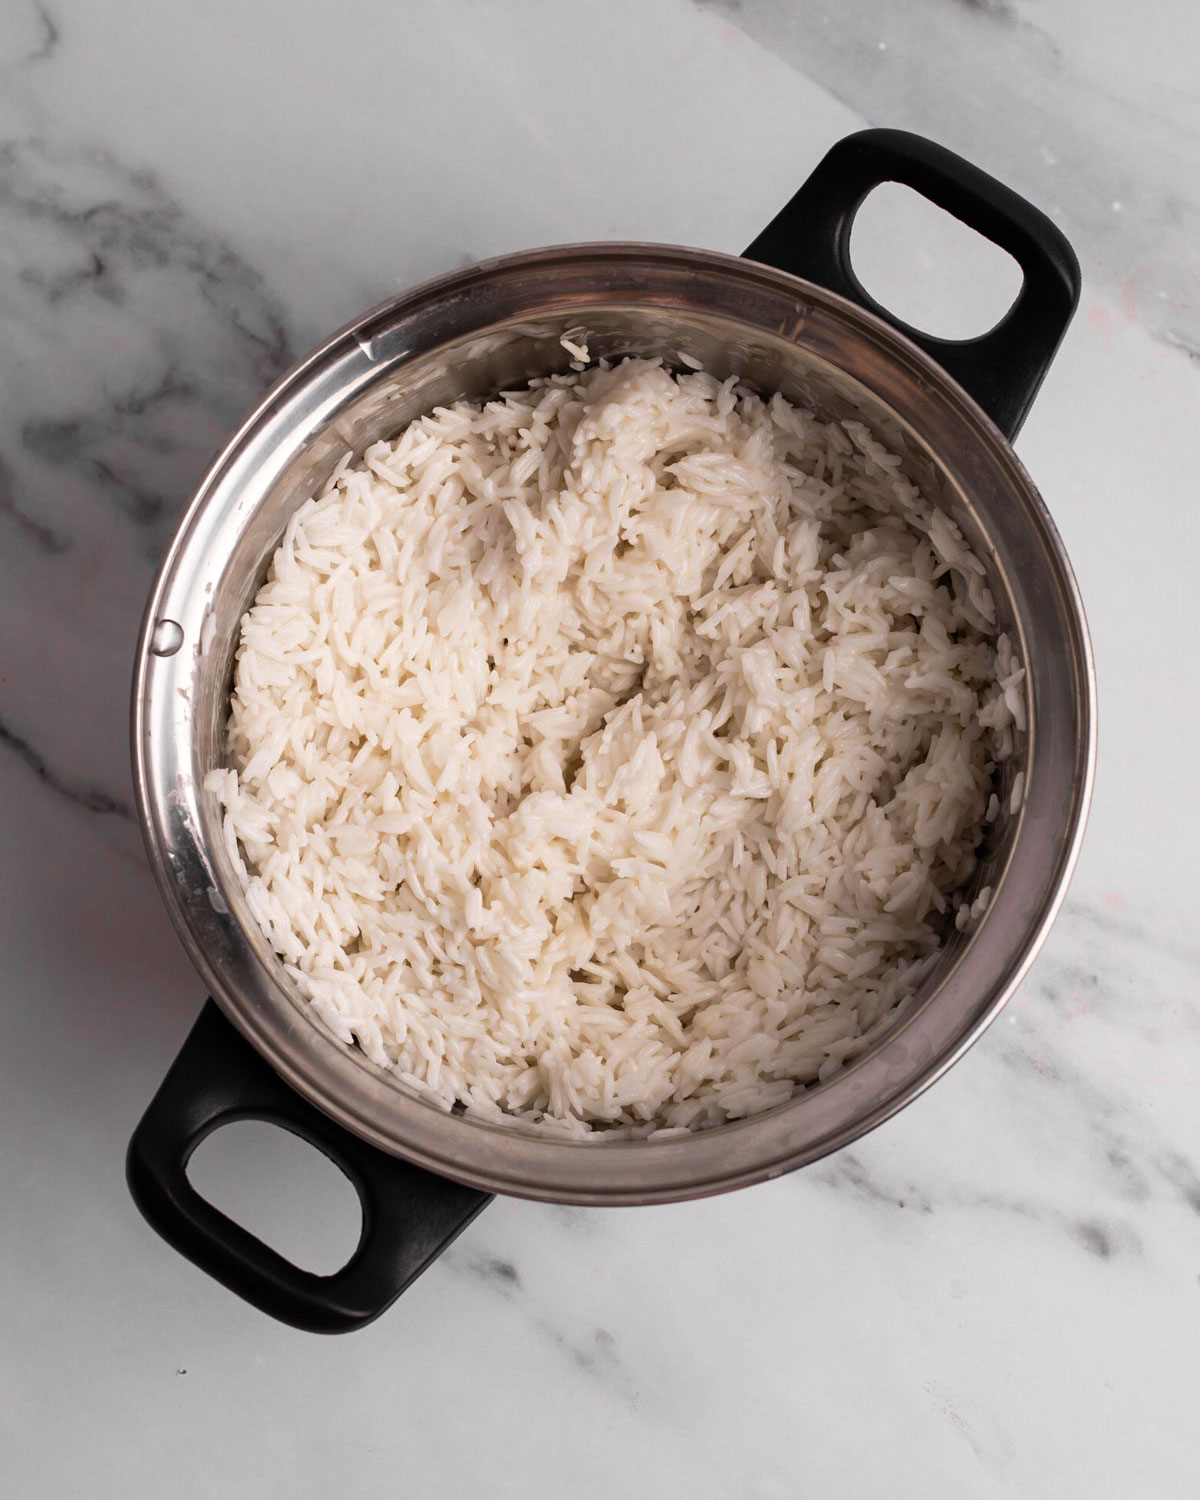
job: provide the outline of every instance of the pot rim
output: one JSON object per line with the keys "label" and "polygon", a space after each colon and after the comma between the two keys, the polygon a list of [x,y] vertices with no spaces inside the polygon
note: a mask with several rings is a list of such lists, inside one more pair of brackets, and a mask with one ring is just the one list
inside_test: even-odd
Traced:
{"label": "pot rim", "polygon": [[[197,489],[160,567],[145,613],[137,649],[132,718],[135,800],[151,866],[183,945],[226,1015],[294,1089],[355,1134],[434,1173],[490,1192],[584,1205],[670,1202],[732,1190],[812,1162],[866,1134],[922,1093],[971,1046],[1022,981],[1054,921],[1079,854],[1093,787],[1097,736],[1095,666],[1080,594],[1056,528],[1013,448],[974,400],[919,348],[876,314],[789,273],[720,252],[637,242],[602,242],[548,247],[499,257],[442,274],[379,304],[342,327],[280,377],[233,433]],[[892,381],[887,397],[868,385],[873,398],[943,461],[912,420],[911,400],[919,399],[949,434],[973,439],[977,465],[1019,500],[1054,572],[1061,607],[1074,632],[1067,646],[1075,689],[1074,755],[1044,895],[1007,943],[1002,971],[983,996],[966,1003],[954,979],[997,920],[1004,882],[959,963],[911,1015],[844,1073],[763,1114],[683,1137],[621,1142],[563,1139],[444,1113],[298,1012],[293,999],[251,949],[255,938],[221,910],[221,885],[205,847],[198,788],[171,774],[192,748],[184,663],[192,652],[156,657],[150,641],[157,620],[182,615],[181,573],[203,542],[197,526],[236,480],[235,467],[256,442],[269,445],[271,424],[335,365],[353,365],[365,381],[377,379],[438,345],[387,354],[384,340],[431,306],[449,306],[528,274],[578,276],[581,270],[625,278],[624,303],[638,302],[640,286],[684,272],[694,298],[698,285],[756,299],[759,321],[746,320],[747,329],[789,341],[851,352],[851,367],[829,361],[861,384],[869,354]],[[221,943],[250,940],[246,965],[233,973],[215,955],[214,932]],[[933,1037],[925,1020],[939,1008],[959,1018]],[[547,316],[545,295],[523,315]],[[909,416],[894,404],[908,392]],[[552,303],[555,317],[572,304]]]}

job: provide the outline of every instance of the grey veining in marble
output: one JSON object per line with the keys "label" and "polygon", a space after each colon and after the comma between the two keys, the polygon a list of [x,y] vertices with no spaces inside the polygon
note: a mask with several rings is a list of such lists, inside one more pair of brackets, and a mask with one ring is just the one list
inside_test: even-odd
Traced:
{"label": "grey veining in marble", "polygon": [[[281,0],[12,0],[0,9],[0,757],[0,1473],[21,1497],[496,1495],[786,1497],[1172,1500],[1197,1493],[1200,1464],[1200,949],[1196,920],[1194,572],[1200,539],[1193,456],[1200,386],[1197,274],[1200,13],[1183,0],[1136,8],[1077,0],[646,0],[599,4]],[[269,1323],[190,1267],[142,1226],[122,1185],[123,1146],[204,998],[153,890],[132,811],[126,724],[132,645],[155,562],[214,451],[263,389],[314,341],[368,305],[452,264],[538,243],[622,236],[742,249],[837,137],[870,123],[920,130],[961,151],[1054,214],[1078,248],[1087,279],[1080,311],[1018,443],[1071,552],[1092,624],[1101,690],[1102,746],[1093,821],[1076,880],[1052,938],[1008,1010],[953,1072],[888,1126],[803,1173],[704,1204],[605,1212],[497,1201],[379,1324],[343,1342],[311,1339]],[[995,278],[947,229],[887,208],[862,251],[876,290],[971,321]],[[318,1256],[340,1203],[259,1138],[217,1149],[210,1180],[259,1184],[278,1234]]]}
{"label": "grey veining in marble", "polygon": [[1196,16],[1188,0],[1146,7],[1099,7],[1076,0],[911,0],[890,8],[871,0],[846,0],[831,6],[787,5],[775,0],[696,0],[701,7],[724,17],[877,126],[903,119],[906,127],[941,139],[1042,206],[1062,224],[1080,251],[1088,272],[1118,294],[1149,328],[1186,350],[1200,351],[1200,300],[1194,295],[1200,268],[1200,214],[1194,185],[1200,173],[1200,91],[1196,84]]}

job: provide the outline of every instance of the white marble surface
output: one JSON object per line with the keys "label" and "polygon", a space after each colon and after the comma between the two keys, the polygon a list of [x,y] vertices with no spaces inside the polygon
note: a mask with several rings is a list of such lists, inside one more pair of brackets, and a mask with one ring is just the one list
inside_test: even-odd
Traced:
{"label": "white marble surface", "polygon": [[[1197,10],[1189,0],[1130,7],[1073,0],[804,0],[418,4],[395,0],[8,0],[0,10],[0,1027],[0,1466],[6,1494],[35,1497],[613,1496],[1181,1497],[1200,1493],[1200,1054],[1193,749],[1200,726],[1192,629],[1200,538],[1194,457],[1200,394],[1196,284],[1200,180]],[[275,1326],[189,1267],[141,1224],[121,1180],[124,1142],[204,998],[153,890],[131,813],[125,720],[131,648],[154,562],[219,439],[269,380],[323,333],[376,300],[442,268],[504,250],[592,236],[660,239],[740,250],[837,137],[868,122],[918,129],[962,150],[1056,215],[1078,248],[1087,279],[1081,310],[1019,442],[1073,556],[1095,634],[1103,744],[1091,832],[1066,910],[1036,967],[1006,1014],[960,1066],[910,1110],[848,1152],[777,1183],[697,1205],[600,1213],[499,1201],[386,1317],[358,1336],[324,1341]],[[346,1240],[344,1192],[291,1179],[291,1160],[244,1132],[209,1169],[230,1203],[266,1190],[280,1242],[316,1254]],[[965,317],[994,274],[896,210],[890,241],[862,251],[894,291]]]}

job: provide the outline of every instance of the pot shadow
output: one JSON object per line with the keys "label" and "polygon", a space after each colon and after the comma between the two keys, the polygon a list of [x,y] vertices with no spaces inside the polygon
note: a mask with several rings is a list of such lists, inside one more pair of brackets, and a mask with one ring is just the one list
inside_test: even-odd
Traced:
{"label": "pot shadow", "polygon": [[172,929],[131,824],[100,830],[99,815],[89,815],[43,786],[32,785],[27,770],[8,762],[0,773],[0,814],[10,838],[0,884],[5,951],[10,963],[7,979],[9,1025],[20,1043],[2,1050],[2,1088],[27,1123],[40,1122],[52,1135],[82,1141],[131,1130],[201,1006],[205,991]]}

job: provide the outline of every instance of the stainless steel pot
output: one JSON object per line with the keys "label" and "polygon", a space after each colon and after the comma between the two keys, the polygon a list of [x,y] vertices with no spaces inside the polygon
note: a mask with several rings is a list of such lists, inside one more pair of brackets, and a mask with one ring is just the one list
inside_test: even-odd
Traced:
{"label": "stainless steel pot", "polygon": [[[133,733],[138,803],[151,861],[179,934],[214,995],[134,1136],[128,1161],[130,1188],[148,1220],[178,1248],[258,1306],[298,1326],[330,1331],[359,1325],[380,1312],[496,1192],[580,1204],[656,1203],[715,1193],[780,1175],[855,1140],[915,1097],[955,1061],[995,1016],[1025,974],[1056,913],[1080,845],[1092,779],[1095,740],[1094,673],[1080,598],[1051,519],[1010,445],[1078,300],[1078,268],[1069,246],[1049,220],[993,180],[928,141],[873,130],[843,140],[743,258],[660,245],[602,244],[543,249],[460,269],[375,309],[321,346],[270,390],[212,467],[180,528],[155,584],[137,653]],[[357,453],[436,404],[483,396],[568,364],[561,335],[582,328],[592,357],[694,355],[719,376],[730,374],[830,415],[865,420],[958,523],[986,565],[1001,617],[1028,667],[1030,723],[1007,777],[1024,771],[1023,791],[992,831],[977,880],[996,892],[977,932],[952,935],[912,1014],[847,1072],[766,1114],[681,1139],[603,1144],[567,1142],[442,1112],[329,1035],[307,1010],[248,911],[203,777],[220,761],[237,630],[290,515],[349,449]],[[900,327],[861,289],[848,265],[849,224],[871,187],[903,181],[1009,250],[1025,273],[1022,291],[1006,320],[979,340],[949,344]],[[198,1197],[186,1179],[187,1157],[208,1131],[234,1116],[260,1115],[305,1135],[348,1171],[364,1202],[363,1240],[350,1264],[331,1278],[299,1271]]]}

